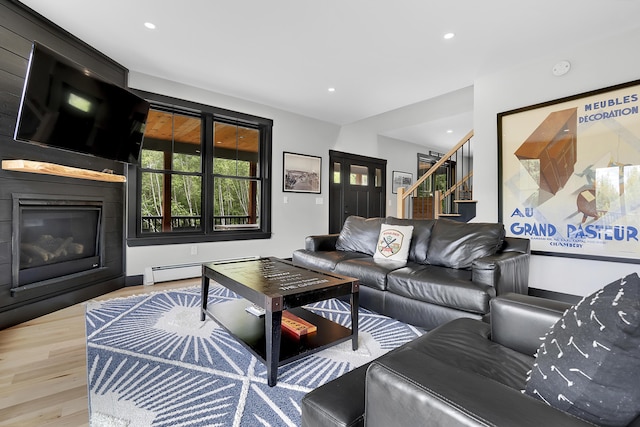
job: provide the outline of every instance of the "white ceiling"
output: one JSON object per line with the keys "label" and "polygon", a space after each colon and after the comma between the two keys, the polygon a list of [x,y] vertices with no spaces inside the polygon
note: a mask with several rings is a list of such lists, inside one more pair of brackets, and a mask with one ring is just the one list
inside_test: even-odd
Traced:
{"label": "white ceiling", "polygon": [[[347,124],[472,85],[476,77],[538,57],[566,53],[572,47],[640,26],[640,0],[541,0],[525,2],[510,0],[326,0],[317,1],[303,0],[171,0],[22,0],[25,4],[131,70],[167,79],[256,102],[337,124]],[[411,128],[387,132],[387,136],[431,145],[444,130],[457,126],[456,132],[463,135],[473,127],[471,113],[449,118]],[[455,39],[445,40],[442,36],[448,32],[456,33]],[[158,27],[154,30],[146,29],[143,24],[149,21]]]}

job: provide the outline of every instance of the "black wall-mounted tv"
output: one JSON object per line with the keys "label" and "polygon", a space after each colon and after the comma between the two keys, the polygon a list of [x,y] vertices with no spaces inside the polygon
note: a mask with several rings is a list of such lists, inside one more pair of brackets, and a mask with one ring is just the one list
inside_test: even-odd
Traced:
{"label": "black wall-mounted tv", "polygon": [[15,140],[37,143],[127,163],[138,163],[149,106],[148,102],[122,87],[99,78],[91,71],[35,41],[31,53],[14,136]]}

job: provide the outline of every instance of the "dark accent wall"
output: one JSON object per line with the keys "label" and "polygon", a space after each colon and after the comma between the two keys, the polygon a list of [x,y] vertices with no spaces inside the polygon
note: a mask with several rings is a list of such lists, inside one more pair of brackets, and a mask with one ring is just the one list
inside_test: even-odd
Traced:
{"label": "dark accent wall", "polygon": [[[124,228],[125,184],[102,182],[62,177],[0,170],[0,328],[16,324],[105,293],[124,286]],[[105,235],[103,259],[105,267],[85,274],[71,276],[34,291],[26,291],[12,296],[12,194],[39,194],[103,200],[104,206]],[[104,78],[126,88],[128,70],[16,1],[0,0],[0,159],[21,159],[42,161],[97,171],[108,169],[124,175],[125,164],[38,145],[14,141],[13,135],[32,42],[36,40],[94,71]]]}

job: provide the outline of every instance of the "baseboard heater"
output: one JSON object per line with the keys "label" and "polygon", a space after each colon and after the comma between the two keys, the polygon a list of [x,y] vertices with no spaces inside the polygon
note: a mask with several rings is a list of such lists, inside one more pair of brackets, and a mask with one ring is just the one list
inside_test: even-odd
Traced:
{"label": "baseboard heater", "polygon": [[[202,274],[202,263],[192,263],[162,266],[145,268],[143,279],[143,285],[152,285],[156,283],[200,277]],[[260,256],[249,256],[247,257],[233,258],[217,260],[214,262],[230,262],[243,260],[258,259]]]}
{"label": "baseboard heater", "polygon": [[188,264],[153,267],[149,267],[145,268],[143,280],[143,285],[152,285],[156,283],[200,277],[202,273],[202,263],[192,263]]}

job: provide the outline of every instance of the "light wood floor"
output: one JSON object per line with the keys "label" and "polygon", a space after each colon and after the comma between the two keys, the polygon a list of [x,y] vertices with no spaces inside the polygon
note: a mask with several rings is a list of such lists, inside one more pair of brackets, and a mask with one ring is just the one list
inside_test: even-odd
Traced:
{"label": "light wood floor", "polygon": [[[7,329],[0,331],[0,426],[89,426],[88,407],[85,326],[84,320],[85,304],[81,303]],[[190,286],[200,285],[200,278],[181,281],[162,283],[151,286],[130,286],[94,299],[98,300],[109,299]]]}

